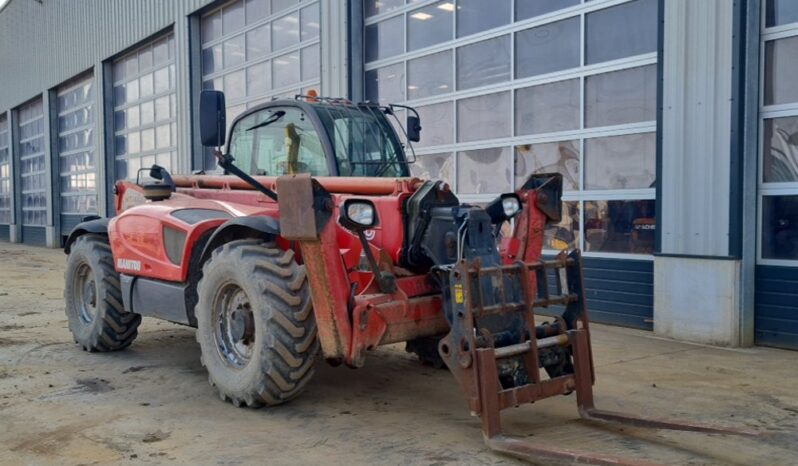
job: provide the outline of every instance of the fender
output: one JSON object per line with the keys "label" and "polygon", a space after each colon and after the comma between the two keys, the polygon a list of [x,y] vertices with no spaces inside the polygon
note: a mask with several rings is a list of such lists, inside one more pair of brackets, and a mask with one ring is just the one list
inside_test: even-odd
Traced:
{"label": "fender", "polygon": [[99,234],[107,236],[108,234],[108,227],[110,219],[106,218],[95,217],[95,218],[85,221],[76,225],[70,233],[65,243],[64,250],[65,254],[69,254],[71,249],[71,245],[75,242],[77,238],[85,234]]}
{"label": "fender", "polygon": [[209,258],[213,250],[225,243],[235,239],[259,237],[264,237],[270,239],[276,239],[280,232],[279,222],[274,218],[267,216],[247,216],[235,218],[224,223],[216,229],[209,239],[203,250],[199,263],[202,264]]}

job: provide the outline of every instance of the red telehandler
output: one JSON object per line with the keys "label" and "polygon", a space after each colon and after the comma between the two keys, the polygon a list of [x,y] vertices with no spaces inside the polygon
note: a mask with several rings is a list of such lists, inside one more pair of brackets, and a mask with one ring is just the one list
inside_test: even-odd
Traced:
{"label": "red telehandler", "polygon": [[[544,227],[560,220],[561,175],[533,174],[517,192],[502,194],[485,207],[461,203],[445,182],[410,177],[404,144],[388,119],[397,107],[310,96],[258,105],[234,120],[224,153],[225,103],[221,92],[203,91],[200,97],[200,131],[203,144],[213,148],[225,175],[173,176],[157,165],[144,178],[115,184],[116,217],[92,218],[77,226],[67,239],[66,311],[75,341],[86,351],[117,351],[133,343],[143,315],[195,327],[203,364],[219,396],[237,406],[274,406],[296,397],[310,381],[319,352],[328,363],[362,367],[368,354],[380,345],[404,342],[423,359],[445,363],[460,385],[471,411],[481,417],[485,442],[492,449],[534,461],[581,462],[596,464],[644,464],[640,462],[524,442],[500,433],[500,410],[573,392],[582,418],[668,429],[751,435],[756,432],[637,417],[595,409],[591,390],[595,379],[579,251],[564,252],[547,261],[541,257]],[[405,107],[408,116],[403,133],[410,142],[420,140],[420,121],[415,110]],[[555,319],[537,325],[534,310],[543,308]],[[499,233],[509,221],[513,226],[510,236]]]}

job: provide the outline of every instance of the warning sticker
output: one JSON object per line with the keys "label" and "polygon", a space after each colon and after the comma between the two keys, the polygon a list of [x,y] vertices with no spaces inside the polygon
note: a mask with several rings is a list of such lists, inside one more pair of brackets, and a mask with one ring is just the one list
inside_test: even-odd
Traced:
{"label": "warning sticker", "polygon": [[460,304],[464,303],[463,285],[461,284],[455,284],[454,287],[454,295],[455,303]]}

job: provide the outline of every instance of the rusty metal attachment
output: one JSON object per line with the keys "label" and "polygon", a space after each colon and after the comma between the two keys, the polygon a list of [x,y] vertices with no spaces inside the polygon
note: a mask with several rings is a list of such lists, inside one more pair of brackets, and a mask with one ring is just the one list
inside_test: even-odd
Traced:
{"label": "rusty metal attachment", "polygon": [[[462,260],[448,271],[452,308],[450,312],[451,332],[440,341],[439,350],[442,357],[466,394],[472,412],[480,416],[485,443],[492,450],[530,461],[606,465],[647,465],[647,462],[533,443],[502,434],[500,415],[502,410],[554,396],[575,393],[579,415],[584,419],[649,428],[750,436],[762,435],[754,430],[728,428],[681,421],[639,417],[627,414],[597,409],[594,405],[592,386],[595,380],[591,349],[587,310],[582,283],[581,256],[577,250],[567,255],[561,254],[555,260],[482,267],[478,260]],[[536,325],[534,308],[544,307],[559,306],[559,316],[554,324]],[[508,315],[524,319],[524,333],[508,338],[502,324],[513,325]],[[498,325],[495,316],[506,317]],[[541,368],[548,372],[548,378],[542,377]]]}

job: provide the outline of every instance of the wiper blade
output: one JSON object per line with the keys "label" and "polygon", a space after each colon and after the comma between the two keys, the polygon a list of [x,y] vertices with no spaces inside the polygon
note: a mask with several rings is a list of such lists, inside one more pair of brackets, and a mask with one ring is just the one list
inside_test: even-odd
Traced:
{"label": "wiper blade", "polygon": [[285,115],[285,111],[277,111],[270,117],[266,120],[247,129],[246,131],[251,131],[271,124],[281,119]]}
{"label": "wiper blade", "polygon": [[213,154],[217,157],[218,163],[225,171],[233,174],[252,186],[252,187],[275,201],[279,200],[277,194],[273,191],[260,183],[236,166],[233,162],[234,160],[232,156],[228,154],[224,155],[218,150]]}

